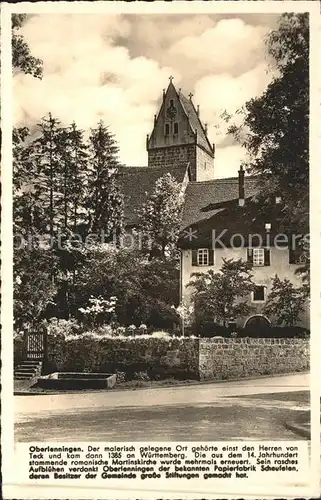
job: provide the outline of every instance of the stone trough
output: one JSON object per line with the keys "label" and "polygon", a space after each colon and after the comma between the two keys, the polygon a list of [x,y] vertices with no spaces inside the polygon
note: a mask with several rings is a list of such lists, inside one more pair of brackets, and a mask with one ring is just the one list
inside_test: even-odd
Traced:
{"label": "stone trough", "polygon": [[114,387],[116,382],[116,375],[107,373],[90,373],[68,372],[56,372],[48,375],[39,377],[37,385],[42,388],[47,389],[75,390],[84,389],[110,389]]}

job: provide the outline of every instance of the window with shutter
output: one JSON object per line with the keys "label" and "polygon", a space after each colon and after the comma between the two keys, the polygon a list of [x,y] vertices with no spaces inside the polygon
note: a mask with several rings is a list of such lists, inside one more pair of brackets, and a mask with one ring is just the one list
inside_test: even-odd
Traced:
{"label": "window with shutter", "polygon": [[192,250],[192,266],[196,266],[198,265],[197,258],[197,250]]}
{"label": "window with shutter", "polygon": [[214,265],[214,249],[210,249],[209,252],[209,265],[212,266]]}
{"label": "window with shutter", "polygon": [[264,261],[265,253],[263,248],[254,248],[253,251],[253,266],[255,267],[259,267],[264,266]]}
{"label": "window with shutter", "polygon": [[197,258],[197,262],[199,266],[208,266],[209,264],[209,249],[205,248],[201,249],[198,249]]}
{"label": "window with shutter", "polygon": [[270,249],[264,249],[264,266],[270,266]]}
{"label": "window with shutter", "polygon": [[252,248],[248,248],[247,251],[247,262],[253,264],[253,250]]}

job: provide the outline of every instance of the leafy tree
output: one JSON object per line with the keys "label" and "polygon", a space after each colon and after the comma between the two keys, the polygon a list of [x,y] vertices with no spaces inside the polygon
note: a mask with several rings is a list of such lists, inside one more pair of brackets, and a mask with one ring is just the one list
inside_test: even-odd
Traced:
{"label": "leafy tree", "polygon": [[164,257],[166,254],[173,255],[175,252],[175,247],[179,233],[184,198],[181,192],[181,185],[177,183],[170,173],[167,173],[156,181],[154,188],[150,196],[145,202],[142,207],[139,215],[140,221],[140,230],[147,237],[150,244],[151,256],[160,256]]}
{"label": "leafy tree", "polygon": [[[280,18],[278,28],[270,33],[266,39],[267,51],[274,63],[275,76],[262,95],[247,102],[243,109],[244,115],[243,123],[239,126],[231,125],[228,131],[246,148],[249,158],[245,165],[249,173],[261,176],[258,209],[264,212],[267,205],[273,205],[276,196],[281,196],[283,202],[282,211],[279,215],[288,231],[305,234],[309,226],[309,15],[305,13],[285,13]],[[299,271],[305,280],[305,290],[309,294],[309,249],[305,248],[308,263]]]}
{"label": "leafy tree", "polygon": [[120,191],[118,183],[118,168],[119,164],[118,155],[119,150],[115,139],[101,120],[96,128],[92,129],[89,139],[89,157],[90,171],[88,177],[88,195],[87,204],[89,215],[89,230],[94,233],[100,231],[105,231],[107,239],[115,232],[119,234],[122,228],[123,214],[123,198]]}
{"label": "leafy tree", "polygon": [[248,315],[252,309],[248,299],[249,293],[255,289],[255,285],[252,280],[251,266],[246,262],[241,259],[236,260],[230,259],[223,259],[223,263],[221,269],[217,272],[210,270],[205,273],[192,273],[192,279],[187,286],[192,287],[192,297],[195,304],[195,310],[198,320],[205,318],[210,320],[214,323],[221,322],[223,326],[227,326],[228,322],[242,316]]}
{"label": "leafy tree", "polygon": [[20,72],[20,71],[26,74],[30,74],[37,78],[42,78],[43,71],[42,68],[42,61],[31,54],[30,49],[28,45],[19,31],[25,21],[27,17],[26,14],[12,14],[12,65],[15,71]]}
{"label": "leafy tree", "polygon": [[296,227],[298,223],[304,232],[308,226],[309,147],[309,21],[308,14],[285,13],[280,18],[278,28],[269,34],[266,41],[268,54],[273,60],[276,75],[260,97],[249,100],[245,105],[243,123],[239,126],[232,125],[229,130],[246,149],[249,157],[246,167],[249,173],[261,175],[260,187],[261,201],[265,204],[274,203],[276,195],[281,196],[284,203],[284,218],[287,224],[291,223]]}
{"label": "leafy tree", "polygon": [[52,270],[56,265],[56,260],[53,253],[41,248],[31,245],[25,244],[21,249],[14,251],[14,323],[17,330],[25,328],[28,325],[35,325],[39,320],[43,318],[49,306],[53,303],[57,290],[55,285],[52,280]]}
{"label": "leafy tree", "polygon": [[264,313],[270,317],[275,317],[277,325],[293,326],[298,322],[300,315],[304,310],[304,306],[306,302],[306,296],[301,287],[295,287],[292,282],[286,278],[282,281],[276,274],[272,281],[272,288],[267,298],[267,301],[264,308]]}
{"label": "leafy tree", "polygon": [[115,313],[120,324],[128,325],[133,324],[139,325],[143,322],[150,326],[159,327],[172,327],[175,316],[171,308],[172,304],[177,305],[179,297],[179,284],[177,263],[175,259],[171,261],[158,260],[150,261],[141,253],[126,249],[118,249],[113,245],[99,245],[93,247],[88,253],[86,261],[77,274],[75,289],[75,316],[79,309],[87,306],[91,296],[109,300],[112,296],[117,298]]}

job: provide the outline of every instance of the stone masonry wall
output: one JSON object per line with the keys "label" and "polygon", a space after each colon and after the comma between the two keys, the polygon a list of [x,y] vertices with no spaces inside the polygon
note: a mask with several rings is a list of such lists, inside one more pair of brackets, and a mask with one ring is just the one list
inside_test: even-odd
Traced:
{"label": "stone masonry wall", "polygon": [[174,378],[199,380],[198,367],[199,361],[198,348],[199,344],[197,338],[156,338],[148,337],[108,338],[96,338],[91,335],[85,335],[78,338],[72,338],[67,340],[62,337],[48,337],[48,360],[44,369],[48,373],[57,371],[62,372],[104,372],[108,373],[125,372],[129,378],[133,373],[141,371],[147,372],[151,379]]}
{"label": "stone masonry wall", "polygon": [[310,343],[308,339],[282,339],[266,338],[262,339],[248,338],[232,339],[215,338],[211,339],[199,339],[199,375],[201,380],[220,380],[253,376],[280,374],[285,373],[305,371],[309,369],[309,345]]}
{"label": "stone masonry wall", "polygon": [[[90,334],[67,340],[62,336],[48,336],[48,359],[44,367],[46,374],[56,371],[95,372],[124,372],[129,376],[135,372],[146,371],[151,379],[161,379],[173,377],[180,379],[209,380],[222,380],[252,376],[269,375],[305,371],[309,370],[309,339],[304,339],[242,338],[238,339],[222,338],[201,339],[197,338],[171,338],[167,339],[151,338],[93,338]],[[14,342],[15,363],[20,362],[22,355],[22,343],[16,338]]]}
{"label": "stone masonry wall", "polygon": [[148,165],[151,167],[165,167],[182,166],[187,167],[188,163],[190,163],[193,179],[191,180],[195,180],[196,172],[196,146],[193,144],[187,144],[178,146],[166,147],[151,149],[148,152]]}

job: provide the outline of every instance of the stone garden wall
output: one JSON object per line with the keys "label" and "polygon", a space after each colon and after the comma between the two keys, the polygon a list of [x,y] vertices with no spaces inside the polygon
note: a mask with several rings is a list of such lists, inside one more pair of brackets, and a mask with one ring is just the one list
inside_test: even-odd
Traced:
{"label": "stone garden wall", "polygon": [[65,340],[57,337],[48,338],[48,361],[45,367],[47,373],[55,371],[80,371],[113,373],[118,372],[125,372],[128,379],[139,373],[145,372],[152,379],[160,379],[174,377],[180,379],[199,379],[198,361],[199,363],[198,339],[188,338],[155,338],[149,337],[105,338],[97,339],[87,334],[79,338]]}
{"label": "stone garden wall", "polygon": [[[276,339],[272,338],[235,338],[179,338],[175,337],[155,338],[151,336],[112,338],[101,338],[90,334],[67,339],[62,335],[48,335],[48,360],[44,365],[45,373],[59,371],[125,373],[127,381],[145,373],[148,379],[162,379],[167,378],[205,380],[226,380],[226,379],[304,371],[309,370],[309,339],[295,338]],[[20,360],[22,343],[15,339],[15,361]]]}
{"label": "stone garden wall", "polygon": [[310,343],[308,339],[301,339],[247,338],[233,339],[219,338],[205,339],[199,339],[199,376],[201,380],[220,380],[253,376],[278,374],[305,371],[309,369],[309,347]]}

